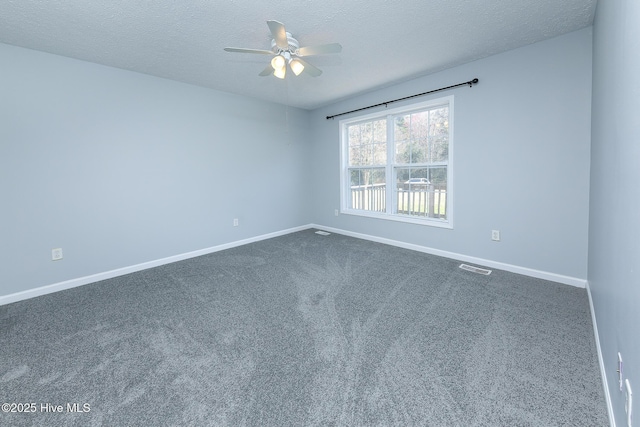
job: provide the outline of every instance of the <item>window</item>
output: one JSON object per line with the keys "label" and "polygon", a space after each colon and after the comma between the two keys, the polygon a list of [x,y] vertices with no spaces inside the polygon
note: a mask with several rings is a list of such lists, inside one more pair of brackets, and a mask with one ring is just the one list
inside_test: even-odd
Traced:
{"label": "window", "polygon": [[421,103],[340,121],[341,139],[341,209],[342,213],[366,216],[452,228],[452,158],[453,136],[453,96]]}

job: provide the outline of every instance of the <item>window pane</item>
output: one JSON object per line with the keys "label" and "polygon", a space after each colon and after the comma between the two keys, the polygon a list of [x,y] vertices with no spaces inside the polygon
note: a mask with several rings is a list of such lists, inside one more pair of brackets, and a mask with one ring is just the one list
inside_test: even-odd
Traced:
{"label": "window pane", "polygon": [[448,152],[449,148],[448,139],[448,135],[431,139],[430,150],[429,155],[430,157],[429,162],[444,162],[448,161]]}
{"label": "window pane", "polygon": [[418,163],[424,163],[429,161],[428,154],[429,116],[429,111],[420,112],[396,117],[394,121],[395,162],[407,164]]}
{"label": "window pane", "polygon": [[446,219],[447,207],[447,167],[432,167],[428,168],[395,168],[396,180],[395,196],[397,202],[396,213],[406,215]]}
{"label": "window pane", "polygon": [[399,116],[395,118],[394,123],[394,139],[396,143],[405,142],[409,140],[410,136],[410,115],[402,115],[404,116]]}
{"label": "window pane", "polygon": [[348,136],[349,158],[348,164],[351,166],[364,166],[383,165],[387,162],[386,147],[386,119],[350,125],[347,132]]}
{"label": "window pane", "polygon": [[448,161],[448,148],[449,126],[449,107],[443,107],[441,108],[435,109],[430,112],[429,129],[430,150],[429,161],[433,162]]}
{"label": "window pane", "polygon": [[349,145],[355,145],[360,144],[360,127],[356,125],[350,125],[352,126],[348,126],[348,135]]}
{"label": "window pane", "polygon": [[355,145],[349,144],[349,165],[354,166],[362,165],[361,146],[359,145]]}
{"label": "window pane", "polygon": [[429,117],[429,111],[422,111],[424,112],[415,113],[411,114],[411,139],[414,141],[426,141],[428,133]]}
{"label": "window pane", "polygon": [[441,107],[431,110],[418,112],[395,117],[394,124],[395,162],[399,164],[409,164],[439,162],[444,162],[448,161],[449,107]]}
{"label": "window pane", "polygon": [[350,208],[355,209],[379,212],[386,212],[386,189],[385,168],[367,168],[365,169],[350,169],[350,191],[349,198]]}
{"label": "window pane", "polygon": [[386,143],[378,143],[373,145],[373,160],[372,165],[382,165],[386,164],[387,158],[387,147]]}
{"label": "window pane", "polygon": [[410,115],[403,115],[395,118],[394,123],[394,132],[395,154],[395,163],[402,163],[406,164],[411,163],[410,128]]}
{"label": "window pane", "polygon": [[429,161],[428,154],[428,144],[426,138],[423,140],[412,140],[411,145],[411,159],[410,163],[425,163]]}
{"label": "window pane", "polygon": [[371,122],[367,122],[360,125],[360,143],[363,144],[369,144],[373,141],[372,130],[373,130]]}
{"label": "window pane", "polygon": [[373,138],[374,142],[379,143],[386,143],[387,138],[386,119],[378,120],[373,122],[373,128],[374,133]]}
{"label": "window pane", "polygon": [[406,164],[410,163],[411,157],[410,143],[406,140],[402,140],[400,141],[396,140],[395,145],[395,162],[401,164]]}
{"label": "window pane", "polygon": [[448,127],[449,111],[448,107],[444,107],[432,110],[431,111],[429,125],[429,134],[433,136],[440,136],[448,134]]}

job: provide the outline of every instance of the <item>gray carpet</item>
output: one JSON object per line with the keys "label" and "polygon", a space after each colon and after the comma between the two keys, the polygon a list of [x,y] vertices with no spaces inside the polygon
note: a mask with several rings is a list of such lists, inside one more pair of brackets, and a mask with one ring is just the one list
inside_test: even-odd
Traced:
{"label": "gray carpet", "polygon": [[[323,236],[304,231],[0,307],[0,402],[36,403],[36,413],[0,413],[0,425],[25,426],[530,426],[608,426],[586,290],[500,271],[484,276],[458,269],[460,262],[335,234]],[[46,404],[63,405],[63,413],[47,412]],[[66,412],[72,403],[90,412]]]}

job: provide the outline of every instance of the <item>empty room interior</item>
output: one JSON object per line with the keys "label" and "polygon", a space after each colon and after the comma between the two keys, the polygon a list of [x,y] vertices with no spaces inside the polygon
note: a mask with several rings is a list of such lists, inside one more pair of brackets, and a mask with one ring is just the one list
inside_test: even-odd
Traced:
{"label": "empty room interior", "polygon": [[636,0],[451,1],[289,2],[98,2],[30,0],[0,3],[0,425],[418,426],[640,426],[640,359],[640,79],[640,3]]}

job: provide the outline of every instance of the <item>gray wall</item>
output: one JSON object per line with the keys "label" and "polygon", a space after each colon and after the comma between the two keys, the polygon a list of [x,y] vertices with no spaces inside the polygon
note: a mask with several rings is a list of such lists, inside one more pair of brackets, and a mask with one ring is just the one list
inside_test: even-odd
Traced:
{"label": "gray wall", "polygon": [[[175,82],[44,53],[0,44],[0,201],[0,296],[222,244],[306,224],[310,218],[304,200],[309,193],[300,177],[304,175],[310,149],[307,132],[309,112],[294,109]],[[51,262],[51,248],[63,247],[64,260]],[[233,218],[240,218],[240,227],[232,227]]]}
{"label": "gray wall", "polygon": [[[591,27],[566,35],[356,97],[312,112],[312,123],[315,133],[313,152],[316,178],[313,223],[424,246],[436,249],[586,280],[587,270],[587,250],[591,98]],[[455,95],[454,198],[454,230],[345,215],[334,217],[334,209],[339,208],[339,119],[325,120],[325,116],[470,80],[476,77],[481,81],[472,88],[464,87],[431,96],[436,97],[451,94]],[[491,229],[501,230],[502,241],[498,243],[490,241]]]}
{"label": "gray wall", "polygon": [[637,0],[599,1],[594,26],[592,143],[589,243],[589,260],[588,279],[594,305],[605,369],[617,425],[626,425],[624,393],[619,391],[616,372],[617,352],[621,352],[625,364],[623,372],[635,389],[635,425],[640,425],[640,297],[640,85],[638,78],[640,67],[640,4]]}

